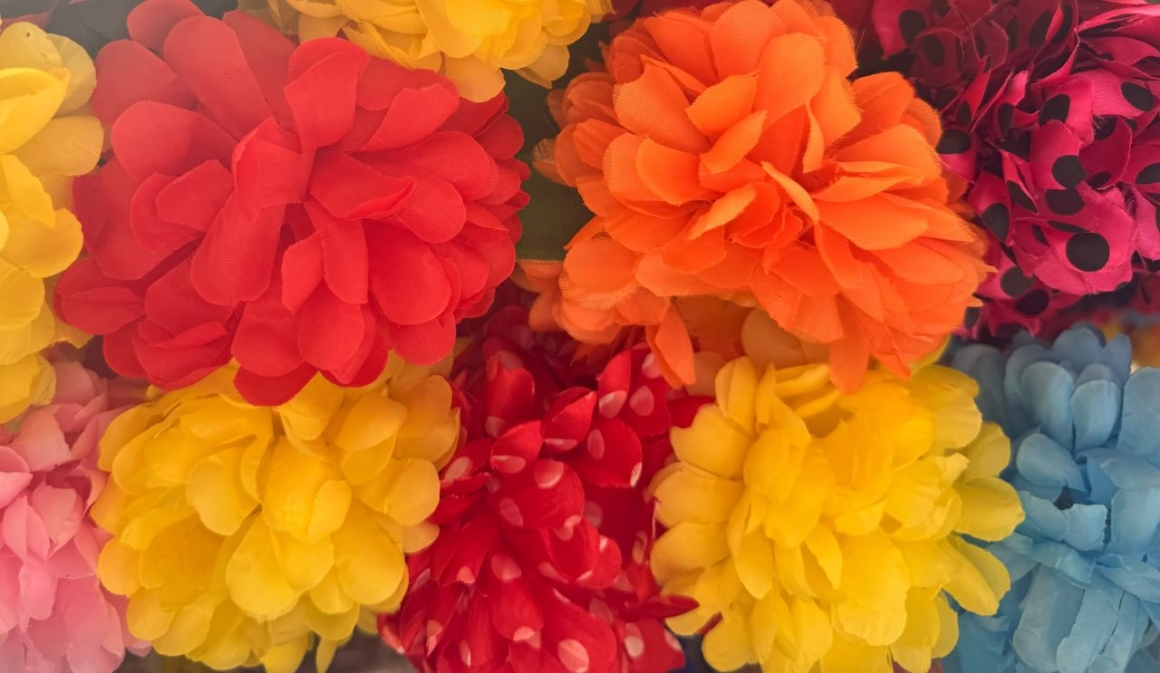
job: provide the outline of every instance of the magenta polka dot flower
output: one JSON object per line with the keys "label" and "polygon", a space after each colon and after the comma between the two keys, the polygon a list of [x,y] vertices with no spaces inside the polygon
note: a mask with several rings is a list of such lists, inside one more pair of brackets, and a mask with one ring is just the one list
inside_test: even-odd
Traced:
{"label": "magenta polka dot flower", "polygon": [[1070,296],[1110,291],[1132,278],[1133,258],[1160,259],[1160,100],[1160,8],[1143,0],[967,0],[876,0],[872,10],[872,25],[885,56],[912,60],[908,71],[920,92],[940,108],[945,128],[938,150],[950,169],[970,182],[967,200],[1022,274],[1022,280],[1004,270],[984,296],[1008,300],[1005,319],[1033,328],[1039,316]]}

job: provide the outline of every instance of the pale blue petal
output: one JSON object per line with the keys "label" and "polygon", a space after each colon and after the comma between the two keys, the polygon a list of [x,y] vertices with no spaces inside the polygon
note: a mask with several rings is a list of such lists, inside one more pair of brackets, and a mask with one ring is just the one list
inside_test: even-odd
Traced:
{"label": "pale blue petal", "polygon": [[1160,449],[1160,415],[1158,407],[1160,400],[1160,369],[1146,368],[1137,371],[1130,377],[1124,387],[1121,423],[1117,448],[1138,455],[1150,455]]}
{"label": "pale blue petal", "polygon": [[1020,659],[1035,671],[1058,671],[1057,652],[1060,643],[1070,634],[1083,598],[1084,590],[1062,579],[1057,573],[1040,571],[1035,574],[1024,602],[1024,610],[1013,638],[1013,646]]}
{"label": "pale blue petal", "polygon": [[1106,592],[1090,590],[1084,592],[1083,598],[1071,632],[1060,644],[1057,650],[1057,658],[1060,673],[1088,673],[1089,668],[1103,650],[1111,637],[1116,625],[1123,592]]}
{"label": "pale blue petal", "polygon": [[[1082,376],[1070,401],[1070,408],[1075,427],[1075,448],[1079,450],[1103,446],[1109,439],[1117,424],[1121,402],[1121,391],[1119,385],[1106,379],[1095,379],[1082,382]],[[1088,367],[1085,372],[1091,371],[1094,367]],[[1101,369],[1108,369],[1101,365],[1096,365]]]}
{"label": "pale blue petal", "polygon": [[1155,537],[1160,523],[1160,488],[1146,490],[1121,490],[1112,498],[1111,517],[1111,534],[1107,548],[1109,552],[1128,554],[1138,553],[1149,545]]}
{"label": "pale blue petal", "polygon": [[1022,439],[1015,453],[1015,465],[1021,476],[1033,484],[1040,486],[1053,488],[1058,496],[1060,488],[1065,486],[1079,490],[1087,491],[1087,486],[1079,466],[1075,463],[1072,453],[1051,438],[1043,434],[1034,434]]}
{"label": "pale blue petal", "polygon": [[1071,373],[1059,366],[1048,362],[1037,362],[1029,365],[1023,370],[1020,379],[1024,402],[1040,425],[1040,430],[1061,445],[1069,448],[1074,446],[1074,431],[1071,413],[1070,399],[1074,391],[1074,377]]}

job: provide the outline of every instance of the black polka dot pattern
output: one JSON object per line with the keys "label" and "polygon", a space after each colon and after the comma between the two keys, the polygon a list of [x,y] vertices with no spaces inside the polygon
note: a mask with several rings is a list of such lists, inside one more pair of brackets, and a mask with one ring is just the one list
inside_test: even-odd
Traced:
{"label": "black polka dot pattern", "polygon": [[1106,185],[1111,178],[1111,174],[1106,171],[1102,171],[1093,175],[1088,181],[1089,186],[1097,189]]}
{"label": "black polka dot pattern", "polygon": [[1053,36],[1051,42],[1057,44],[1066,40],[1068,36],[1071,32],[1074,19],[1074,15],[1072,7],[1065,2],[1061,5],[1062,20],[1059,28]]}
{"label": "black polka dot pattern", "polygon": [[1160,162],[1157,162],[1145,167],[1138,175],[1136,179],[1137,184],[1151,184],[1160,183]]}
{"label": "black polka dot pattern", "polygon": [[1030,229],[1033,236],[1041,245],[1047,245],[1048,242],[1042,228],[1036,225],[1031,225]]}
{"label": "black polka dot pattern", "polygon": [[999,125],[1000,133],[1006,135],[1010,130],[1013,124],[1014,110],[1014,106],[1009,103],[1003,103],[998,106],[997,115]]}
{"label": "black polka dot pattern", "polygon": [[1030,290],[1033,284],[1033,280],[1023,275],[1017,267],[1013,267],[1004,272],[1000,279],[1000,286],[1004,293],[1011,297],[1018,297]]}
{"label": "black polka dot pattern", "polygon": [[1029,316],[1036,316],[1042,313],[1048,307],[1049,299],[1047,292],[1042,289],[1036,289],[1022,296],[1015,304],[1016,309],[1022,313]]}
{"label": "black polka dot pattern", "polygon": [[1048,207],[1054,212],[1061,215],[1073,215],[1079,212],[1083,209],[1083,200],[1078,191],[1073,188],[1071,189],[1055,190],[1046,190],[1045,197]]}
{"label": "black polka dot pattern", "polygon": [[904,40],[907,44],[911,43],[926,26],[926,21],[924,16],[919,12],[913,9],[909,9],[902,12],[899,16],[899,29]]}
{"label": "black polka dot pattern", "polygon": [[1066,254],[1068,261],[1081,271],[1090,272],[1098,271],[1104,267],[1109,259],[1110,249],[1108,242],[1104,237],[1096,233],[1087,232],[1082,234],[1078,234],[1069,239],[1066,246]]}
{"label": "black polka dot pattern", "polygon": [[970,107],[967,103],[962,103],[958,108],[955,117],[956,122],[961,126],[968,126],[972,119],[972,111]]}
{"label": "black polka dot pattern", "polygon": [[1009,210],[1003,203],[995,203],[985,209],[981,215],[983,221],[987,228],[991,230],[1000,241],[1006,241],[1008,235],[1010,216]]}
{"label": "black polka dot pattern", "polygon": [[1083,181],[1086,177],[1086,173],[1078,156],[1074,155],[1065,155],[1058,158],[1053,162],[1052,171],[1052,175],[1059,184],[1066,188],[1070,188],[1074,187]]}
{"label": "black polka dot pattern", "polygon": [[1051,11],[1044,11],[1036,20],[1029,31],[1028,38],[1029,45],[1033,47],[1039,47],[1046,43],[1047,34],[1051,21],[1053,15]]}
{"label": "black polka dot pattern", "polygon": [[1026,192],[1016,183],[1012,181],[1007,181],[1006,184],[1009,195],[1013,202],[1027,210],[1038,213],[1038,210],[1034,202]]}
{"label": "black polka dot pattern", "polygon": [[946,58],[946,52],[945,47],[941,41],[935,35],[930,35],[922,40],[922,51],[927,60],[933,65],[937,67],[944,65]]}
{"label": "black polka dot pattern", "polygon": [[1131,82],[1126,82],[1121,85],[1121,93],[1126,101],[1138,109],[1145,112],[1150,111],[1155,104],[1155,97],[1147,88]]}
{"label": "black polka dot pattern", "polygon": [[1070,111],[1070,97],[1064,94],[1058,94],[1048,99],[1040,110],[1039,115],[1039,123],[1044,126],[1048,121],[1055,120],[1065,123]]}
{"label": "black polka dot pattern", "polygon": [[971,147],[972,141],[970,135],[961,130],[955,129],[949,129],[944,132],[937,147],[937,152],[941,154],[959,154],[967,152]]}
{"label": "black polka dot pattern", "polygon": [[1114,132],[1116,127],[1115,118],[1103,116],[1093,118],[1094,134],[1096,140],[1104,140],[1111,136]]}
{"label": "black polka dot pattern", "polygon": [[1008,47],[1010,51],[1015,51],[1018,45],[1019,31],[1018,20],[1013,16],[1011,20],[1007,25],[1005,29],[1008,39]]}

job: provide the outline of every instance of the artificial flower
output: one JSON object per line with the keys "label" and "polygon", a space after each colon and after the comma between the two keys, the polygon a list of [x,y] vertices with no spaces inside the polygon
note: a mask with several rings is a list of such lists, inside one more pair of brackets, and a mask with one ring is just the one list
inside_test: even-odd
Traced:
{"label": "artificial flower", "polygon": [[1160,619],[1160,424],[1155,408],[1160,402],[1160,370],[1146,367],[1133,372],[1129,339],[1121,334],[1107,342],[1098,330],[1085,325],[1066,331],[1051,344],[1038,342],[1023,334],[1008,354],[981,344],[968,345],[955,354],[954,365],[979,381],[979,406],[987,420],[999,423],[1014,442],[1014,460],[1004,477],[1016,487],[1027,517],[1012,536],[987,547],[1011,571],[1012,590],[994,617],[962,616],[960,645],[948,660],[951,673],[982,671],[1094,672],[1123,673],[1135,653],[1150,641]]}
{"label": "artificial flower", "polygon": [[987,236],[994,242],[988,249],[985,259],[996,271],[980,285],[976,295],[984,300],[982,306],[968,310],[960,333],[978,340],[996,340],[1005,344],[1021,330],[1027,330],[1034,334],[1050,337],[1056,335],[1061,322],[1065,328],[1083,296],[1059,291],[1046,285],[1043,281],[1027,273],[1004,249],[992,235]]}
{"label": "artificial flower", "polygon": [[1007,571],[995,557],[968,539],[1001,540],[1024,516],[1013,488],[996,476],[1009,460],[1009,442],[996,425],[984,423],[972,399],[977,389],[968,376],[941,366],[921,366],[907,383],[881,370],[871,371],[859,391],[844,395],[830,382],[827,364],[782,366],[745,357],[730,361],[715,377],[715,401],[701,408],[688,428],[673,428],[671,438],[677,461],[660,472],[652,487],[658,501],[657,520],[668,529],[653,548],[652,567],[666,594],[693,597],[700,605],[690,614],[668,620],[680,636],[708,629],[702,645],[707,662],[717,670],[732,670],[750,662],[782,673],[890,673],[892,661],[910,673],[927,673],[933,658],[945,655],[955,645],[957,617],[947,596],[972,613],[993,614],[1008,586]]}
{"label": "artificial flower", "polygon": [[670,423],[669,389],[643,344],[613,355],[595,378],[584,368],[570,366],[567,349],[533,335],[521,310],[512,307],[499,312],[456,367],[465,394],[464,442],[443,471],[441,504],[431,520],[441,526],[438,540],[408,561],[414,581],[398,613],[379,620],[383,635],[423,671],[616,671],[660,673],[682,666],[680,644],[665,632],[661,619],[689,609],[688,601],[662,598],[647,568],[654,536],[653,504],[645,498],[645,481],[671,454],[666,434]]}
{"label": "artificial flower", "polygon": [[81,251],[82,229],[70,211],[72,177],[87,173],[97,164],[103,137],[100,123],[88,113],[87,105],[94,86],[94,67],[86,53],[71,40],[48,34],[31,23],[15,23],[0,31],[0,79],[7,83],[0,94],[0,102],[8,112],[0,120],[0,298],[0,423],[11,419],[32,403],[46,403],[52,396],[52,368],[39,352],[56,341],[82,342],[83,337],[57,323],[46,299],[51,278],[65,269]]}
{"label": "artificial flower", "polygon": [[290,402],[274,408],[248,405],[232,385],[228,367],[183,390],[164,394],[154,389],[151,400],[118,416],[101,441],[100,467],[111,476],[91,515],[112,537],[100,554],[99,576],[109,591],[128,597],[128,629],[163,655],[182,655],[220,670],[263,664],[268,672],[294,672],[314,641],[318,668],[324,671],[337,646],[348,638],[365,612],[394,610],[409,586],[404,555],[430,543],[437,531],[427,520],[439,498],[438,470],[455,447],[459,432],[458,410],[452,408],[452,390],[445,378],[392,357],[383,375],[365,388],[343,388],[316,375]]}
{"label": "artificial flower", "polygon": [[545,87],[565,74],[569,60],[568,46],[583,36],[591,24],[609,12],[609,0],[268,0],[257,7],[257,13],[304,41],[341,34],[376,57],[388,59],[409,68],[431,70],[452,79],[465,99],[484,102],[500,94],[504,86],[504,70],[510,70]]}
{"label": "artificial flower", "polygon": [[265,23],[237,11],[212,20],[186,0],[148,0],[129,15],[131,39],[108,45],[97,59],[99,82],[92,102],[97,115],[111,127],[112,152],[100,170],[76,183],[77,208],[90,256],[71,267],[57,287],[58,312],[73,325],[103,336],[105,356],[115,370],[171,390],[189,385],[235,358],[239,364],[237,386],[248,400],[269,405],[286,401],[319,371],[340,385],[364,386],[380,374],[389,349],[414,364],[432,364],[451,354],[458,320],[486,312],[496,286],[511,273],[520,226],[515,212],[528,200],[520,185],[528,169],[513,158],[523,139],[502,95],[480,104],[463,101],[447,78],[425,71],[409,71],[333,37],[297,46]]}
{"label": "artificial flower", "polygon": [[1131,278],[1133,255],[1160,260],[1160,136],[1154,123],[1160,108],[1160,14],[1145,2],[1110,2],[1098,0],[954,0],[937,4],[920,0],[875,0],[872,12],[874,32],[886,56],[903,54],[912,62],[907,72],[921,95],[939,107],[946,128],[937,149],[949,168],[972,183],[966,199],[1031,283],[989,288],[985,296],[1028,326],[1046,303],[1039,297],[1045,292],[1079,295],[1112,290]]}
{"label": "artificial flower", "polygon": [[0,543],[0,670],[27,673],[56,673],[60,671],[111,673],[119,667],[127,647],[140,655],[149,647],[130,635],[125,626],[125,601],[103,589],[97,575],[98,552],[109,536],[95,525],[86,513],[103,488],[107,476],[97,468],[97,441],[113,418],[133,401],[129,390],[108,383],[74,361],[55,364],[56,391],[49,404],[33,408],[17,420],[0,427],[0,517],[3,521]]}
{"label": "artificial flower", "polygon": [[553,143],[541,147],[538,168],[578,189],[594,216],[569,244],[559,283],[561,325],[579,339],[593,339],[632,325],[644,325],[653,350],[671,366],[671,379],[689,383],[694,373],[687,331],[673,305],[673,298],[709,295],[761,306],[785,329],[805,340],[828,346],[832,377],[844,391],[856,389],[872,357],[904,377],[911,363],[936,350],[961,319],[986,271],[981,238],[953,209],[953,195],[933,149],[940,131],[937,116],[896,72],[846,80],[855,67],[853,44],[846,26],[810,0],[781,0],[771,6],[757,0],[742,0],[698,10],[680,9],[641,19],[615,37],[605,51],[605,70],[572,79],[557,109],[563,129]]}

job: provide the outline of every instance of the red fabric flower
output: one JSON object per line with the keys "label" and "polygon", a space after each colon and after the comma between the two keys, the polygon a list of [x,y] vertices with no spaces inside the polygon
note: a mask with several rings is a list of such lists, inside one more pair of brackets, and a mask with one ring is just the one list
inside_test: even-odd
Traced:
{"label": "red fabric flower", "polygon": [[1155,123],[1160,110],[1160,7],[1143,0],[874,0],[871,15],[874,32],[885,56],[909,60],[908,73],[919,92],[939,108],[946,128],[938,149],[949,168],[972,183],[966,199],[1021,270],[1024,280],[1003,283],[1005,271],[980,293],[1000,305],[986,307],[983,324],[1013,324],[1034,329],[1056,309],[1072,303],[1075,296],[1113,290],[1131,278],[1134,256],[1160,260],[1160,125]]}
{"label": "red fabric flower", "polygon": [[113,42],[98,55],[93,110],[111,129],[111,153],[98,173],[76,181],[75,197],[89,255],[65,273],[57,288],[57,309],[68,323],[104,337],[105,355],[114,370],[170,389],[188,385],[235,358],[241,366],[236,382],[244,397],[258,405],[285,402],[319,370],[339,385],[362,386],[381,373],[389,349],[417,365],[434,363],[451,352],[458,320],[486,312],[497,285],[512,272],[519,227],[516,213],[528,199],[520,187],[528,168],[513,158],[523,137],[502,96],[478,105],[462,101],[447,78],[374,59],[347,41],[321,38],[297,47],[271,27],[238,11],[212,20],[186,0],[147,0],[128,17],[131,40]]}
{"label": "red fabric flower", "polygon": [[457,367],[464,390],[464,444],[443,471],[441,504],[431,520],[442,527],[438,540],[408,561],[412,584],[398,614],[379,618],[381,633],[423,671],[631,671],[658,673],[682,666],[683,654],[661,621],[693,606],[661,597],[646,564],[654,537],[653,506],[644,496],[646,481],[671,455],[669,389],[644,345],[614,355],[594,381],[567,368],[567,356],[532,335],[523,310],[513,307],[497,313],[477,347]]}

